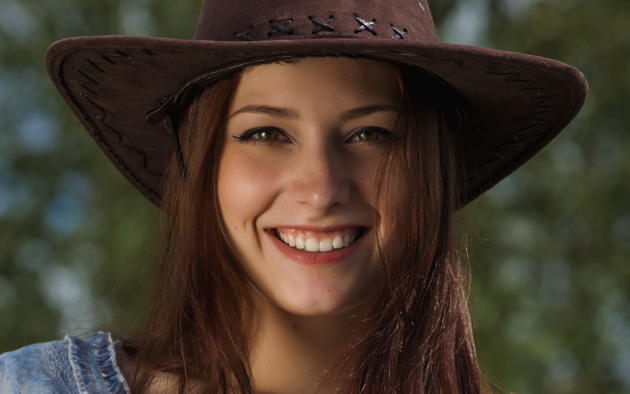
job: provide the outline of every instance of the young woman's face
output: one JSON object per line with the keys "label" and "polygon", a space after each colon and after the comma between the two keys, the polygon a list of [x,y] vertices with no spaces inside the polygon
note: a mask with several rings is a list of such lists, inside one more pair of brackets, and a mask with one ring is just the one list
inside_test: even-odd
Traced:
{"label": "young woman's face", "polygon": [[[290,313],[310,316],[341,313],[348,310],[376,288],[379,264],[374,237],[376,227],[372,220],[377,188],[372,180],[379,161],[393,144],[400,89],[394,65],[365,59],[335,58],[304,58],[295,64],[270,64],[255,66],[245,70],[230,107],[224,149],[219,169],[218,192],[221,211],[236,254],[256,286],[271,302]],[[343,242],[356,236],[357,226],[369,228],[355,243],[346,248]],[[283,245],[276,235],[277,231],[283,234],[290,245]],[[246,139],[250,130],[263,127],[243,142],[233,136]],[[330,226],[340,227],[339,231],[321,231]]]}

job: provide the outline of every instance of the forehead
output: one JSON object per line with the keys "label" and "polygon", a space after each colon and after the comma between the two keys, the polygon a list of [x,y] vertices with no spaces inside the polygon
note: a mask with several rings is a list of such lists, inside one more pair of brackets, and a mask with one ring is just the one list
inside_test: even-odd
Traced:
{"label": "forehead", "polygon": [[302,100],[330,100],[334,102],[351,104],[366,101],[397,102],[401,89],[399,73],[396,66],[388,62],[368,59],[336,57],[309,57],[298,59],[291,63],[273,63],[249,67],[244,70],[234,98],[235,104],[245,104],[251,101],[278,100],[298,104]]}

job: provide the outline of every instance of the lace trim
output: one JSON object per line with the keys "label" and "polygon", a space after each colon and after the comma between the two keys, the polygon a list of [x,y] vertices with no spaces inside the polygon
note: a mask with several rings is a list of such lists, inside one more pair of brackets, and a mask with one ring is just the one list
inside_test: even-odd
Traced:
{"label": "lace trim", "polygon": [[[77,383],[79,394],[90,394],[90,389],[98,386],[93,372],[98,372],[102,380],[102,384],[107,388],[108,392],[115,394],[130,394],[130,389],[117,364],[114,348],[114,344],[110,333],[99,331],[86,341],[82,339],[66,335],[64,339],[69,343],[68,350],[68,354],[74,378]],[[96,368],[92,369],[90,353],[94,358]]]}

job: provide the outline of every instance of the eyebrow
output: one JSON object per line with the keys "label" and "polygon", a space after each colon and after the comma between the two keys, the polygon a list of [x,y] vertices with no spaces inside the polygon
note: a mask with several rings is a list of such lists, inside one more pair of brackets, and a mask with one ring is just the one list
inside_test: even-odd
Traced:
{"label": "eyebrow", "polygon": [[[229,119],[241,113],[259,113],[266,114],[270,116],[278,117],[288,119],[298,119],[300,116],[298,111],[288,108],[276,107],[265,105],[258,105],[257,104],[244,106],[233,113],[227,118]],[[343,112],[340,117],[342,121],[346,121],[369,115],[371,113],[383,111],[398,111],[398,108],[394,106],[385,104],[376,104],[372,105],[362,106]]]}

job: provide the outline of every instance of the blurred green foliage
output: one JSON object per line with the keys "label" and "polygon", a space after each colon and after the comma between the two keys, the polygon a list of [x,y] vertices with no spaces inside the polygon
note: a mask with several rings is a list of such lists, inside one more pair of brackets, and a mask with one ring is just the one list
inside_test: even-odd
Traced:
{"label": "blurred green foliage", "polygon": [[[473,276],[472,304],[478,348],[484,370],[505,390],[521,393],[630,393],[630,154],[630,110],[630,36],[625,29],[630,18],[630,3],[626,0],[445,0],[432,2],[432,9],[443,38],[451,42],[485,46],[555,58],[577,66],[589,79],[592,91],[580,116],[535,158],[461,212],[468,237]],[[48,44],[69,36],[115,34],[192,38],[200,3],[157,0],[0,0],[0,266],[0,352],[59,337],[67,332],[79,336],[103,325],[126,329],[140,323],[146,311],[146,298],[152,275],[156,209],[137,193],[109,162],[64,104],[44,72],[43,59]]]}

